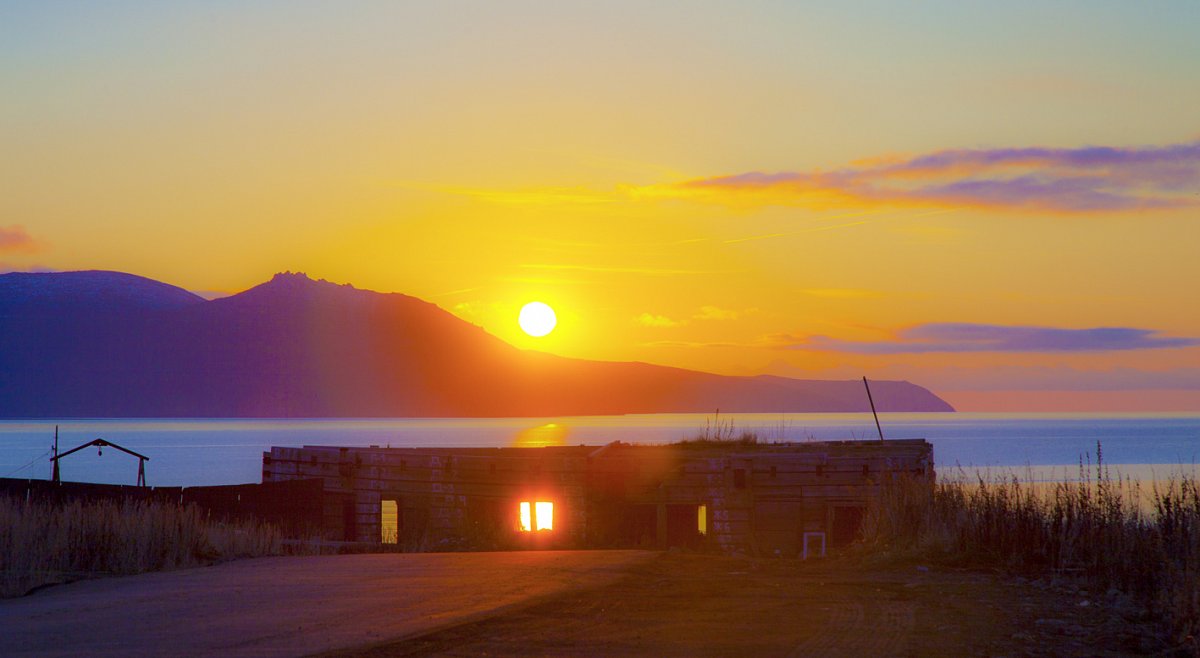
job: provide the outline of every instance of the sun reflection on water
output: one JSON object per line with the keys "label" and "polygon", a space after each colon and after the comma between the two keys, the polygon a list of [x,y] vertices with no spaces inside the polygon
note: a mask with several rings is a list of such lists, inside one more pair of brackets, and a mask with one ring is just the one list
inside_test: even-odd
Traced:
{"label": "sun reflection on water", "polygon": [[512,446],[530,448],[537,447],[560,446],[566,445],[566,438],[569,433],[569,427],[556,423],[547,423],[536,427],[526,428],[519,431],[512,442]]}

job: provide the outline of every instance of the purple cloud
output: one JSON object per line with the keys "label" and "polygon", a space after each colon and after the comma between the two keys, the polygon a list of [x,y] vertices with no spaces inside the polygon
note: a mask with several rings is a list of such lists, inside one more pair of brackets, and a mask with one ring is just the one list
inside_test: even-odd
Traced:
{"label": "purple cloud", "polygon": [[770,342],[780,348],[870,354],[906,354],[940,352],[1098,352],[1191,347],[1200,345],[1200,338],[1159,336],[1157,331],[1136,328],[1110,327],[1075,329],[1029,326],[1012,326],[958,323],[930,323],[897,331],[895,340],[881,341],[849,341],[822,336],[801,337],[782,335],[770,337]]}
{"label": "purple cloud", "polygon": [[1080,213],[1187,207],[1200,205],[1200,141],[1170,145],[1120,148],[1096,146],[1068,149],[1043,148],[943,150],[898,161],[884,161],[827,171],[785,172],[772,173],[754,172],[701,179],[682,183],[684,189],[730,192],[771,192],[793,202],[818,204],[841,203],[909,204],[939,206],[972,206],[988,208]]}
{"label": "purple cloud", "polygon": [[1023,176],[1002,180],[963,180],[941,185],[929,185],[911,193],[908,197],[933,202],[945,202],[994,207],[1051,208],[1081,212],[1107,211],[1171,207],[1179,205],[1178,200],[1166,198],[1145,198],[1108,190],[1105,181],[1097,177],[1059,178],[1055,179],[1035,176]]}
{"label": "purple cloud", "polygon": [[1083,169],[1159,166],[1163,165],[1194,166],[1200,159],[1200,141],[1188,143],[1159,146],[1131,147],[1085,147],[1073,149],[1027,148],[1008,149],[944,150],[913,158],[903,163],[886,167],[892,171],[935,171],[968,166],[982,169],[1018,165]]}

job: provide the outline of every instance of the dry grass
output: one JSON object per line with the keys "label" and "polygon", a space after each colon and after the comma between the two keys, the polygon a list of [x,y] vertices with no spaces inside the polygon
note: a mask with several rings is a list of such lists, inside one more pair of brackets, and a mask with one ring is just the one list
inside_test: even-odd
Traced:
{"label": "dry grass", "polygon": [[706,424],[704,430],[694,438],[681,440],[671,444],[686,448],[703,448],[715,446],[722,446],[739,445],[745,447],[754,447],[760,442],[757,432],[746,430],[737,431],[733,418],[722,419],[718,410],[713,418],[706,418]]}
{"label": "dry grass", "polygon": [[1117,590],[1133,597],[1152,617],[1162,620],[1176,643],[1200,633],[1200,485],[1190,475],[1153,485],[1148,511],[1138,482],[1111,477],[1099,459],[1092,479],[1092,468],[1081,463],[1078,482],[1036,485],[1015,475],[954,479],[933,484],[927,479],[900,479],[885,487],[882,496],[869,508],[864,524],[864,547],[874,554],[976,566],[998,567],[1032,577],[1079,580],[1095,591]]}
{"label": "dry grass", "polygon": [[57,504],[0,497],[0,584],[0,597],[19,596],[39,586],[107,575],[130,574],[209,564],[219,560],[281,554],[281,534],[271,526],[251,522],[226,523],[209,520],[196,506],[182,507],[164,502],[124,501],[98,501]]}

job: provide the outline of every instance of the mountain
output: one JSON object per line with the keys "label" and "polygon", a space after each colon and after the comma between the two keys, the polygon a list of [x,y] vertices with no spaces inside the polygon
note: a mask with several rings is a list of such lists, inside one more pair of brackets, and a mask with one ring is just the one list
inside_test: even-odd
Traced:
{"label": "mountain", "polygon": [[[209,301],[177,287],[124,273],[94,272],[0,274],[0,417],[497,417],[679,412],[833,412],[869,410],[860,382],[799,380],[771,376],[732,377],[640,363],[595,362],[520,350],[429,303],[403,294],[383,294],[288,273],[237,295]],[[876,403],[882,411],[953,411],[948,404],[924,388],[906,382],[872,381]]]}
{"label": "mountain", "polygon": [[112,311],[117,312],[176,309],[206,301],[202,297],[174,286],[131,274],[105,271],[77,271],[56,273],[32,273],[14,272],[0,275],[0,315],[31,313]]}

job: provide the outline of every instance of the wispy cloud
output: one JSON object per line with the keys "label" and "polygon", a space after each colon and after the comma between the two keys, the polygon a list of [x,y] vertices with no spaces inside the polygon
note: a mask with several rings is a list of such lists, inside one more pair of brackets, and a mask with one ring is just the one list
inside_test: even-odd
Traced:
{"label": "wispy cloud", "polygon": [[703,320],[734,320],[749,314],[757,312],[758,308],[736,309],[726,309],[715,306],[706,305],[701,307],[700,311],[692,317],[696,319]]}
{"label": "wispy cloud", "polygon": [[[711,305],[704,305],[696,313],[691,316],[691,320],[706,321],[726,321],[735,320],[758,312],[758,308],[729,309]],[[675,320],[664,316],[647,313],[643,313],[634,320],[643,326],[662,327],[674,327],[688,324],[690,320]],[[696,346],[702,344],[689,344],[689,346]],[[729,344],[722,343],[721,346],[728,346]]]}
{"label": "wispy cloud", "polygon": [[745,345],[732,342],[701,342],[670,340],[664,340],[641,343],[638,346],[647,347],[666,347],[690,349],[707,348],[722,348],[745,347]]}
{"label": "wispy cloud", "polygon": [[[1188,367],[1154,370],[1126,367],[1104,368],[1080,368],[1063,364],[1047,365],[994,365],[970,367],[932,364],[927,362],[877,363],[870,369],[875,378],[913,381],[938,391],[1056,391],[1175,390],[1200,390],[1200,368]],[[830,368],[812,368],[779,360],[769,365],[766,373],[805,379],[851,379],[862,375],[862,365],[840,365]]]}
{"label": "wispy cloud", "polygon": [[16,272],[33,273],[51,273],[61,271],[56,268],[38,264],[28,265],[20,265],[8,262],[0,261],[0,274]]}
{"label": "wispy cloud", "polygon": [[1123,147],[959,149],[939,151],[907,158],[877,159],[834,170],[789,171],[773,173],[753,172],[697,179],[664,187],[659,193],[730,199],[747,203],[807,205],[820,208],[882,204],[981,208],[1078,213],[1174,208],[1200,205],[1200,141],[1160,146]]}
{"label": "wispy cloud", "polygon": [[610,203],[619,199],[622,195],[612,192],[581,187],[541,186],[517,189],[490,188],[432,184],[414,181],[403,181],[389,185],[405,189],[454,195],[502,205],[532,206],[591,205]]}
{"label": "wispy cloud", "polygon": [[18,225],[6,226],[0,226],[0,253],[29,253],[37,250],[37,242],[31,237],[23,226]]}
{"label": "wispy cloud", "polygon": [[874,290],[846,288],[809,288],[801,291],[803,294],[814,297],[829,299],[849,300],[854,299],[872,299],[882,297],[882,293]]}
{"label": "wispy cloud", "polygon": [[578,279],[555,277],[537,277],[508,276],[495,278],[495,281],[507,284],[523,284],[541,286],[586,286],[595,285],[597,282],[593,280]]}
{"label": "wispy cloud", "polygon": [[674,320],[666,316],[647,313],[643,313],[634,318],[634,322],[643,326],[659,328],[668,328],[682,326],[687,322]]}
{"label": "wispy cloud", "polygon": [[662,276],[711,274],[722,273],[717,271],[682,269],[644,267],[622,267],[594,266],[557,263],[526,263],[519,266],[527,269],[557,271],[577,271],[601,273],[636,274]]}
{"label": "wispy cloud", "polygon": [[930,323],[896,331],[895,339],[882,341],[850,341],[818,335],[804,336],[777,334],[766,337],[765,342],[777,348],[869,354],[909,354],[939,352],[1100,352],[1189,347],[1200,345],[1200,338],[1160,336],[1155,330],[1120,327],[1073,329],[1032,326],[1012,326],[960,323]]}
{"label": "wispy cloud", "polygon": [[[578,205],[682,199],[744,206],[789,205],[822,210],[833,209],[858,211],[900,207],[918,207],[948,210],[964,208],[1081,214],[1200,206],[1200,140],[1155,146],[1112,146],[949,149],[908,156],[883,156],[860,159],[840,168],[769,172],[756,171],[645,185],[621,184],[606,188],[540,186],[521,189],[497,189],[406,183],[402,187],[454,194],[506,205]],[[742,242],[794,235],[790,231],[731,238],[726,242]],[[868,223],[873,219],[804,230],[831,230]]]}
{"label": "wispy cloud", "polygon": [[429,299],[451,296],[455,296],[477,291],[483,289],[480,287],[472,287],[468,288],[457,289],[441,293],[431,295],[427,295]]}

